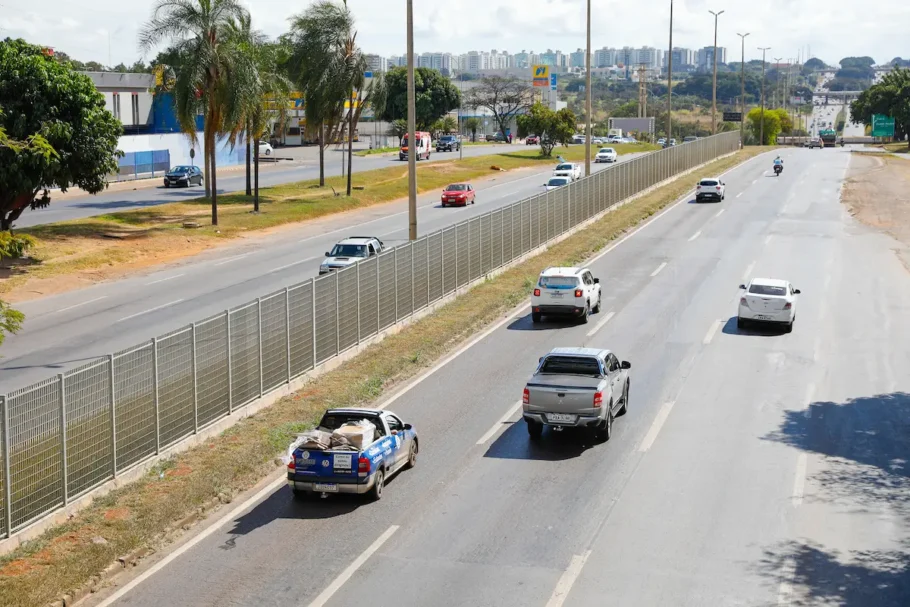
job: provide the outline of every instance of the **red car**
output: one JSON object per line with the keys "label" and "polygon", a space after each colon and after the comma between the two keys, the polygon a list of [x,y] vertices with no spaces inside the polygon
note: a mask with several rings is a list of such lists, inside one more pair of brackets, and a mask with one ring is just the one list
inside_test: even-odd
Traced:
{"label": "red car", "polygon": [[526,145],[539,145],[540,141],[539,137],[535,135],[531,135],[526,138]]}
{"label": "red car", "polygon": [[443,190],[441,198],[441,204],[443,208],[450,205],[459,206],[467,206],[467,203],[474,204],[476,195],[472,185],[463,183],[453,184],[448,186]]}

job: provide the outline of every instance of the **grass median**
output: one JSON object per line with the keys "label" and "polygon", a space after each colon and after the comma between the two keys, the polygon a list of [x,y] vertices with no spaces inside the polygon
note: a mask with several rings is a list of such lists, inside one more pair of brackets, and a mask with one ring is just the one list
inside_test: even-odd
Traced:
{"label": "grass median", "polygon": [[[35,237],[39,243],[31,250],[31,263],[5,270],[5,279],[0,284],[0,293],[11,302],[85,286],[92,283],[120,277],[136,270],[186,257],[236,238],[285,225],[390,202],[407,196],[407,163],[395,163],[390,167],[353,174],[353,196],[342,196],[346,189],[346,177],[327,177],[325,187],[319,187],[317,179],[261,189],[260,213],[254,215],[251,198],[239,192],[219,197],[219,226],[210,226],[210,202],[202,198],[28,228],[18,231]],[[501,174],[490,167],[497,166],[505,171],[553,165],[557,158],[542,158],[537,147],[529,151],[518,146],[505,153],[460,159],[418,163],[418,185],[420,192],[437,190],[452,182],[475,181]],[[554,151],[570,161],[584,160],[583,146],[571,146]],[[620,154],[654,150],[656,146],[633,145],[615,146]],[[195,222],[200,227],[191,229],[183,227],[186,222]]]}
{"label": "grass median", "polygon": [[[367,405],[395,390],[402,383],[411,379],[528,297],[530,289],[543,266],[575,266],[691,190],[692,176],[684,176],[620,208],[548,250],[484,282],[432,314],[407,327],[334,370],[314,379],[298,392],[234,426],[219,437],[161,463],[142,480],[105,496],[67,522],[0,560],[0,604],[15,607],[42,607],[69,591],[91,584],[93,579],[118,558],[135,551],[158,550],[172,540],[176,533],[164,531],[193,515],[202,518],[212,503],[226,503],[276,470],[276,457],[281,454],[295,433],[311,427],[328,407]],[[704,167],[703,174],[718,174],[765,150],[749,148]]]}

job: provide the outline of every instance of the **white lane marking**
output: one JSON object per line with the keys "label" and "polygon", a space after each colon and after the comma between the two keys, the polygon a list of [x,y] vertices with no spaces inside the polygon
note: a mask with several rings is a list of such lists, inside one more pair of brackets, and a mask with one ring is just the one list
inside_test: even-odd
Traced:
{"label": "white lane marking", "polygon": [[697,239],[701,234],[702,233],[701,230],[699,230],[688,239],[689,242],[691,242]]}
{"label": "white lane marking", "polygon": [[233,508],[210,526],[161,560],[156,563],[140,575],[129,582],[101,603],[96,607],[109,607],[144,581],[162,569],[201,542],[243,512],[250,508],[265,497],[287,482],[286,473],[282,470],[281,475],[247,500]]}
{"label": "white lane marking", "polygon": [[[751,185],[755,185],[758,181],[758,179],[755,179],[752,183]],[[767,173],[763,173],[764,176]]]}
{"label": "white lane marking", "polygon": [[716,218],[720,216],[720,215],[724,213],[725,209],[721,209],[715,214],[714,218]]}
{"label": "white lane marking", "polygon": [[708,330],[703,340],[704,345],[710,344],[715,334],[723,322],[720,320],[715,320],[711,325]]}
{"label": "white lane marking", "polygon": [[76,308],[85,305],[99,301],[108,297],[109,296],[103,296],[76,304],[57,310],[55,312],[62,312]]}
{"label": "white lane marking", "polygon": [[509,409],[477,442],[477,446],[483,444],[492,438],[501,430],[505,427],[505,425],[522,406],[522,401],[520,400],[513,404]]}
{"label": "white lane marking", "polygon": [[[348,232],[352,229],[349,227],[342,228],[323,233],[298,240],[300,243],[309,241],[342,232]],[[387,215],[368,221],[358,223],[356,227],[360,227],[395,217],[405,215],[409,212],[407,211],[404,211]]]}
{"label": "white lane marking", "polygon": [[319,256],[315,256],[308,258],[290,263],[273,269],[268,272],[269,274],[281,271],[288,268],[308,262],[315,260],[319,258]]}
{"label": "white lane marking", "polygon": [[754,261],[749,264],[746,269],[743,277],[745,282],[747,282],[751,280],[751,276],[753,271],[756,264],[756,261]]}
{"label": "white lane marking", "polygon": [[437,371],[448,365],[452,361],[507,323],[526,310],[528,306],[528,302],[524,302],[504,318],[481,333],[457,350],[416,378],[398,392],[394,394],[375,408],[381,410],[386,408]]}
{"label": "white lane marking", "polygon": [[591,549],[580,555],[574,555],[571,560],[569,566],[559,579],[549,600],[545,607],[561,607],[582,570],[591,553]]}
{"label": "white lane marking", "polygon": [[794,481],[793,493],[791,500],[793,506],[798,507],[802,504],[805,490],[807,467],[807,453],[800,453],[798,457]]}
{"label": "white lane marking", "polygon": [[773,237],[773,234],[767,236],[764,242],[765,245],[768,245],[771,241]]}
{"label": "white lane marking", "polygon": [[654,277],[661,272],[661,270],[665,268],[668,264],[666,262],[662,262],[650,275],[650,277]]}
{"label": "white lane marking", "polygon": [[186,274],[179,274],[160,279],[147,283],[146,282],[146,286],[152,285],[164,282],[178,278],[183,276]]}
{"label": "white lane marking", "polygon": [[607,324],[614,315],[616,313],[611,311],[601,320],[587,333],[587,337],[591,337]]}
{"label": "white lane marking", "polygon": [[327,603],[330,599],[357,570],[400,528],[398,525],[392,525],[343,571],[339,575],[326,589],[309,604],[309,607],[321,607]]}
{"label": "white lane marking", "polygon": [[821,338],[817,337],[814,343],[813,354],[813,361],[818,361],[820,356],[821,342]]}
{"label": "white lane marking", "polygon": [[737,197],[735,198],[738,198],[742,196],[743,194],[743,192],[741,192],[735,196]]}
{"label": "white lane marking", "polygon": [[777,600],[777,604],[782,607],[790,604],[793,589],[792,584],[795,573],[795,561],[792,556],[787,556],[781,566],[780,578],[781,578]]}
{"label": "white lane marking", "polygon": [[238,260],[247,257],[252,253],[243,254],[228,258],[220,261],[213,264],[214,266],[218,266]]}
{"label": "white lane marking", "polygon": [[653,444],[662,427],[666,421],[676,401],[669,401],[662,406],[654,420],[648,432],[644,438],[639,448],[639,452],[647,452]]}
{"label": "white lane marking", "polygon": [[165,308],[169,306],[174,305],[185,300],[182,298],[177,300],[164,304],[127,316],[120,319],[115,322],[119,322],[134,318],[138,316],[142,315]]}

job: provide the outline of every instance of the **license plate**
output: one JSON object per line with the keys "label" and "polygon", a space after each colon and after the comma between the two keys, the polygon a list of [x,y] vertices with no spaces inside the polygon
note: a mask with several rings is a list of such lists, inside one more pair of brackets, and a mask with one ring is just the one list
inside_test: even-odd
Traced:
{"label": "license plate", "polygon": [[335,454],[333,457],[333,468],[338,469],[350,470],[352,465],[352,454]]}
{"label": "license plate", "polygon": [[557,291],[555,292],[550,292],[551,297],[557,298],[561,298],[565,295],[561,292]]}
{"label": "license plate", "polygon": [[757,315],[754,317],[758,320],[771,320],[771,317],[767,315]]}
{"label": "license plate", "polygon": [[315,483],[313,488],[317,491],[324,492],[338,492],[338,485],[330,483]]}
{"label": "license plate", "polygon": [[546,416],[549,422],[558,423],[573,423],[575,420],[575,415],[569,414],[552,413],[548,413]]}

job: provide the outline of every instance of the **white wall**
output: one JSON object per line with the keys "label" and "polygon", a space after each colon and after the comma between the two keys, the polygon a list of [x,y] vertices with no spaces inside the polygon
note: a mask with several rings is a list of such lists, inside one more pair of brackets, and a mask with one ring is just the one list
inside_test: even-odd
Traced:
{"label": "white wall", "polygon": [[[170,166],[194,164],[198,166],[204,166],[203,155],[204,145],[201,131],[197,136],[195,159],[190,159],[190,150],[193,146],[186,135],[177,133],[121,136],[117,147],[124,152],[140,152],[166,149],[170,151]],[[227,137],[221,137],[217,143],[216,148],[216,161],[218,166],[231,166],[245,163],[245,144],[240,140],[232,152],[227,142]]]}

